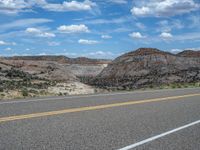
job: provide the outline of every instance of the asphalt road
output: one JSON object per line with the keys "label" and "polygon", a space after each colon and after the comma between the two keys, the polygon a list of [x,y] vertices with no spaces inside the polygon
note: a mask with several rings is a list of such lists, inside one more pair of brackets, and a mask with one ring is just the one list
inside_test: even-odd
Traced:
{"label": "asphalt road", "polygon": [[126,150],[130,149],[145,150],[200,150],[200,88],[195,89],[181,89],[165,90],[149,91],[133,92],[117,93],[93,95],[64,97],[52,97],[40,99],[13,100],[9,101],[0,101],[0,150],[53,150],[57,149],[64,150],[108,150],[117,149]]}

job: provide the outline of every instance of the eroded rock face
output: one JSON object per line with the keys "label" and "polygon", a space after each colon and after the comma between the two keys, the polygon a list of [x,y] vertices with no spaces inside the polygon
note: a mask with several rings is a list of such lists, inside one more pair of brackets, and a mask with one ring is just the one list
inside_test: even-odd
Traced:
{"label": "eroded rock face", "polygon": [[192,57],[197,58],[195,57],[200,57],[200,51],[186,50],[185,51],[178,53],[177,56],[186,57]]}
{"label": "eroded rock face", "polygon": [[111,63],[101,72],[99,76],[92,81],[92,84],[103,87],[105,86],[118,87],[125,87],[134,88],[143,87],[151,85],[156,85],[173,83],[182,82],[191,82],[200,81],[200,57],[191,57],[176,55],[158,50],[159,49],[147,48],[140,48],[135,51],[127,53],[117,58]]}
{"label": "eroded rock face", "polygon": [[9,67],[8,69],[12,67],[37,76],[41,78],[44,78],[49,80],[58,81],[65,81],[63,82],[70,81],[76,81],[79,79],[76,77],[94,76],[98,75],[109,62],[112,62],[109,60],[97,59],[93,59],[81,57],[77,58],[70,58],[63,56],[16,56],[14,57],[0,58],[0,66],[4,67],[2,68]]}

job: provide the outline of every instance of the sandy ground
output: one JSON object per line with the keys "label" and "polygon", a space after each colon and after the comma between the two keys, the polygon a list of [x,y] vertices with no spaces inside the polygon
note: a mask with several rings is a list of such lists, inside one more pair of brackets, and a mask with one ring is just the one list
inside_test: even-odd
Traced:
{"label": "sandy ground", "polygon": [[48,88],[48,93],[50,93],[58,95],[69,95],[84,94],[91,94],[95,93],[95,89],[92,87],[82,83],[78,82],[73,82],[69,83],[59,83],[55,86],[51,87]]}
{"label": "sandy ground", "polygon": [[[48,87],[48,89],[40,89],[42,90],[28,88],[27,90],[28,92],[28,96],[25,97],[35,97],[52,96],[59,96],[70,95],[87,94],[92,94],[96,93],[100,90],[85,84],[78,82],[70,82],[68,83],[57,83],[56,86],[55,86]],[[0,93],[0,100],[7,99],[19,99],[24,98],[24,97],[21,90],[15,89],[17,90],[12,90],[1,92]],[[38,93],[33,93],[30,91],[35,91]]]}

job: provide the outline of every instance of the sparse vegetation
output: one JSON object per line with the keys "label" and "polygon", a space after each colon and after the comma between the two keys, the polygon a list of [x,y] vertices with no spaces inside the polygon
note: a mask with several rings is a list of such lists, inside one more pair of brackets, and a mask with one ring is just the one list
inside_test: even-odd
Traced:
{"label": "sparse vegetation", "polygon": [[25,97],[26,97],[30,94],[28,94],[28,90],[26,88],[22,89],[21,93],[22,91],[22,96]]}

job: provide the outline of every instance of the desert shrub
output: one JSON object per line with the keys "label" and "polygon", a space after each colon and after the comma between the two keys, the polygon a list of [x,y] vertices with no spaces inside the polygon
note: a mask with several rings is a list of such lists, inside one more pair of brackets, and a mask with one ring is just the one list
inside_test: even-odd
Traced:
{"label": "desert shrub", "polygon": [[22,91],[21,91],[23,96],[25,97],[28,96],[28,90],[26,89],[22,89]]}
{"label": "desert shrub", "polygon": [[179,84],[178,83],[177,88],[182,88],[181,84]]}
{"label": "desert shrub", "polygon": [[4,91],[3,87],[0,87],[0,92],[3,92]]}
{"label": "desert shrub", "polygon": [[188,88],[188,85],[186,84],[182,85],[185,87],[183,88]]}
{"label": "desert shrub", "polygon": [[40,93],[41,95],[45,95],[46,93],[46,91],[45,90],[41,90]]}
{"label": "desert shrub", "polygon": [[94,92],[97,93],[98,93],[98,89],[95,89]]}
{"label": "desert shrub", "polygon": [[148,86],[150,87],[148,88],[152,88],[150,89],[154,88],[153,84],[152,84]]}
{"label": "desert shrub", "polygon": [[29,92],[34,94],[38,94],[38,91],[33,89],[32,89],[30,90],[29,91]]}
{"label": "desert shrub", "polygon": [[176,85],[174,84],[170,85],[171,87],[171,88],[175,89],[173,88],[176,88]]}
{"label": "desert shrub", "polygon": [[63,93],[59,92],[58,96],[63,96]]}

